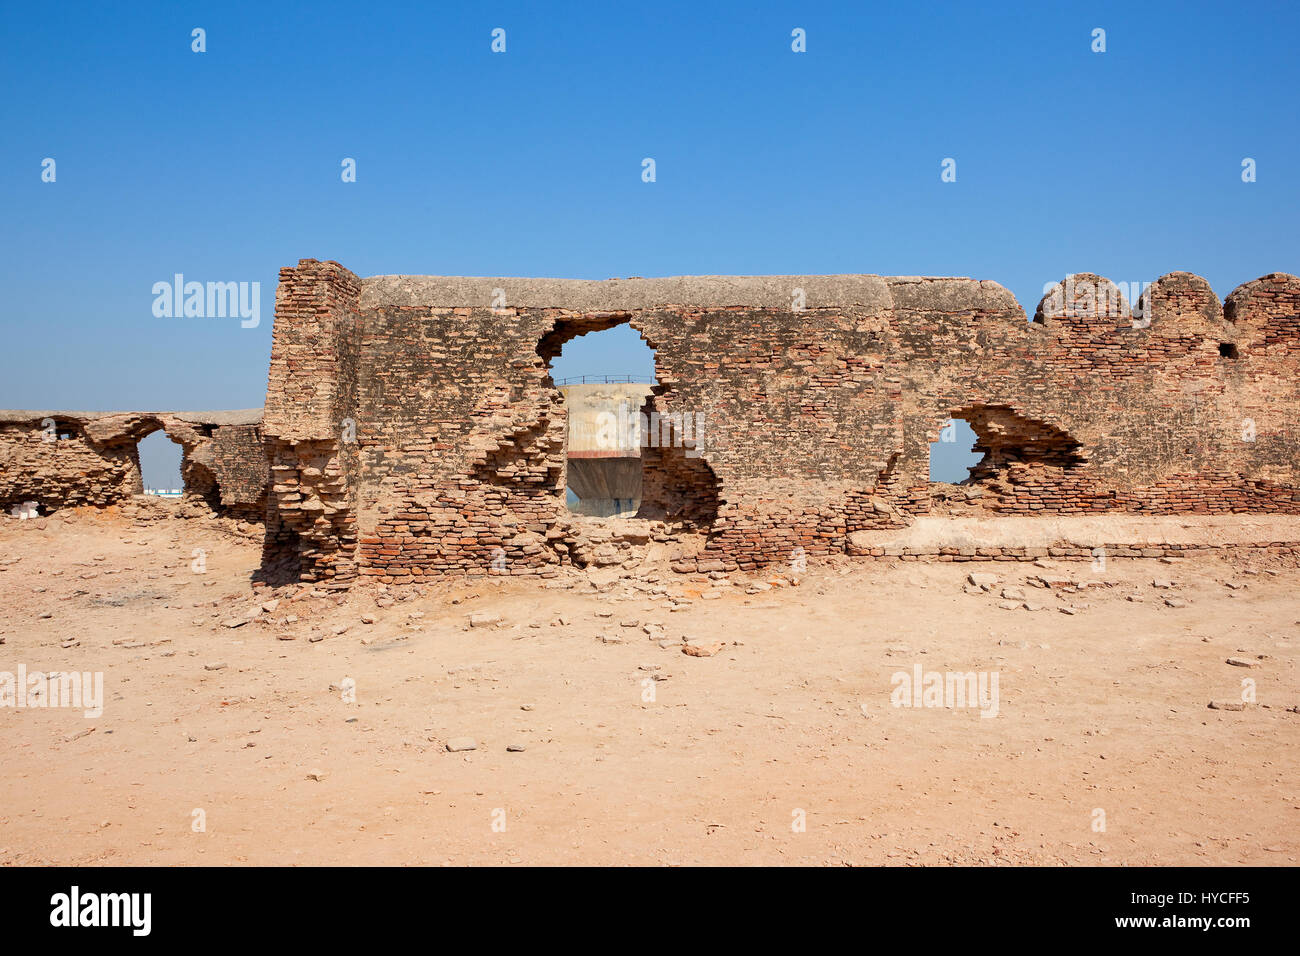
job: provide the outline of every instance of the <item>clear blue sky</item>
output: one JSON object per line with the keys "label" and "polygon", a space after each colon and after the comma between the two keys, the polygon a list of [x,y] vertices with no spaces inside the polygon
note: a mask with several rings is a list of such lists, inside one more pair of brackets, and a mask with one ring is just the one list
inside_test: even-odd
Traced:
{"label": "clear blue sky", "polygon": [[[1299,12],[1286,3],[766,4],[348,4],[319,3],[6,4],[0,41],[0,253],[5,281],[0,408],[251,408],[263,403],[277,268],[305,257],[336,259],[357,272],[588,277],[689,274],[850,273],[965,275],[1002,281],[1031,312],[1045,284],[1073,271],[1094,271],[1128,283],[1183,268],[1206,276],[1219,294],[1268,271],[1300,272]],[[151,287],[180,271],[188,280],[261,282],[261,327],[244,330],[235,319],[155,318]],[[626,334],[561,370],[557,374],[640,372],[642,360]],[[1241,182],[1242,158],[1256,159],[1258,182]],[[357,182],[340,181],[342,158],[357,160]],[[191,52],[192,28],[206,29],[207,53]],[[940,182],[940,162],[956,159],[957,182]],[[791,52],[793,28],[807,30],[807,53]],[[657,182],[641,182],[642,158],[655,158]],[[490,52],[494,27],[506,29],[506,53]],[[56,182],[41,182],[43,158],[56,159]],[[1106,53],[1091,52],[1096,27],[1106,29]]]}

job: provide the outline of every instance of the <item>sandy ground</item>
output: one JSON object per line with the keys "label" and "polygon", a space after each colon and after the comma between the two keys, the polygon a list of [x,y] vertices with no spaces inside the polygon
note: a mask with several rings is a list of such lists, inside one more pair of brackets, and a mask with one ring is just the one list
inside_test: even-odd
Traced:
{"label": "sandy ground", "polygon": [[[573,573],[549,582],[495,577],[445,582],[400,600],[373,589],[316,597],[309,588],[251,589],[260,541],[227,533],[214,522],[175,518],[141,525],[112,512],[0,524],[0,670],[103,672],[103,716],[90,719],[79,709],[1,706],[0,864],[1294,864],[1300,854],[1299,573],[1292,562],[1241,555],[1176,562],[1113,560],[1100,574],[1086,563],[812,564],[796,586],[771,575],[715,581],[652,571],[634,587]],[[894,674],[935,671],[997,675],[997,716],[969,706],[893,707]],[[1254,682],[1255,702],[1236,710],[1208,709],[1210,700],[1241,702],[1244,680]],[[966,584],[971,571],[999,576],[989,593]],[[456,737],[473,737],[477,750],[448,752]],[[469,627],[469,614],[500,616],[501,623]],[[1000,591],[1019,586],[1034,609]]]}

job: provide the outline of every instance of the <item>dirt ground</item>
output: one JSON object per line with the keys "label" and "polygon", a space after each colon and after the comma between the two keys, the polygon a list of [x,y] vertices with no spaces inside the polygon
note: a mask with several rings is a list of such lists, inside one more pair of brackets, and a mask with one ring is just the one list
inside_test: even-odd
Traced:
{"label": "dirt ground", "polygon": [[[17,706],[16,682],[1,713],[0,864],[41,864],[858,864],[1295,864],[1300,853],[1300,609],[1295,561],[1242,553],[1177,561],[1111,559],[1100,572],[1086,562],[921,564],[848,561],[809,565],[795,585],[789,572],[720,579],[651,571],[630,583],[574,571],[548,581],[494,576],[449,581],[402,593],[360,587],[347,594],[250,587],[261,543],[210,520],[171,518],[142,524],[116,512],[76,512],[37,521],[0,520],[0,670],[103,672],[103,715],[90,719],[77,707]],[[896,706],[898,679],[921,672],[972,672],[997,681],[996,706]],[[998,576],[987,592],[967,582],[971,572]],[[451,753],[448,742],[465,736],[477,749]]]}

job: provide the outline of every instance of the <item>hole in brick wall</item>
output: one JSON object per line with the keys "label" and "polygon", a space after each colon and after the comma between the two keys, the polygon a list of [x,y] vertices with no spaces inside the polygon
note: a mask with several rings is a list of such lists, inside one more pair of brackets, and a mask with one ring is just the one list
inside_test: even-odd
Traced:
{"label": "hole in brick wall", "polygon": [[1065,469],[1082,463],[1081,444],[1062,430],[1044,422],[1021,416],[1009,406],[970,406],[955,413],[968,421],[976,436],[973,452],[982,454],[981,459],[970,470],[969,484],[995,478],[1012,465],[1026,465]]}
{"label": "hole in brick wall", "polygon": [[1239,357],[1238,346],[1233,343],[1220,343],[1219,348],[1219,353],[1221,357],[1235,359]]}
{"label": "hole in brick wall", "polygon": [[162,429],[157,429],[140,440],[137,445],[143,487],[146,494],[179,495],[184,487],[181,475],[182,446],[168,437]]}
{"label": "hole in brick wall", "polygon": [[[75,422],[55,419],[53,421],[53,438],[57,441],[69,441],[84,438],[84,430]],[[42,421],[42,432],[45,432],[48,427],[47,423]]]}
{"label": "hole in brick wall", "polygon": [[957,484],[969,478],[971,468],[982,459],[984,453],[973,451],[978,437],[968,421],[958,418],[952,418],[941,427],[939,440],[930,444],[929,480],[933,483]]}
{"label": "hole in brick wall", "polygon": [[656,402],[671,406],[670,394],[654,395],[657,378],[654,345],[630,325],[631,313],[593,313],[560,320],[538,343],[537,351],[551,373],[552,382],[565,393],[569,427],[566,432],[566,495],[571,511],[602,516],[615,515],[667,521],[686,529],[707,530],[716,518],[719,504],[719,486],[715,473],[696,446],[699,423],[693,416],[679,410],[660,411]]}
{"label": "hole in brick wall", "polygon": [[566,446],[566,501],[569,511],[595,517],[632,517],[640,506],[642,485],[641,437],[643,407],[655,381],[654,351],[627,322],[628,315],[601,315],[563,321],[539,343],[538,353],[547,361],[552,380],[565,397],[567,417]]}
{"label": "hole in brick wall", "polygon": [[[558,342],[559,350],[547,362],[556,385],[612,382],[656,383],[655,352],[625,319],[623,324],[601,330],[597,329],[584,332],[571,326],[572,336]],[[558,327],[552,335],[564,330]]]}
{"label": "hole in brick wall", "polygon": [[941,428],[939,440],[931,445],[931,506],[942,510],[983,504],[989,490],[1003,490],[1011,468],[1020,467],[1065,470],[1082,463],[1081,444],[1062,430],[1047,423],[1021,416],[1008,406],[976,405],[954,410],[952,419]]}

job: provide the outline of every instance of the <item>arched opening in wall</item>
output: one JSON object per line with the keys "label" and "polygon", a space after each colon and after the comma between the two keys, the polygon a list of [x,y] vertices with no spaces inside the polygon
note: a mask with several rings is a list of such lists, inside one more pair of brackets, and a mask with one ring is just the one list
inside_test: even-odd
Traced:
{"label": "arched opening in wall", "polygon": [[1005,489],[1012,468],[1041,469],[1045,478],[1050,471],[1058,474],[1083,463],[1082,445],[1063,430],[1045,422],[1025,417],[1004,405],[973,405],[955,410],[940,429],[939,440],[930,445],[931,502],[940,510],[946,505],[959,507],[965,505],[979,506],[991,491],[995,496]]}
{"label": "arched opening in wall", "polygon": [[182,446],[168,437],[160,427],[138,441],[137,451],[144,494],[172,498],[180,498],[184,487],[181,471],[183,452]]}
{"label": "arched opening in wall", "polygon": [[[657,383],[656,344],[630,325],[631,312],[593,313],[562,319],[539,341],[537,352],[549,369],[552,383],[564,396],[568,424],[564,431],[567,492],[571,510],[583,514],[616,515],[664,521],[682,530],[707,531],[716,519],[719,503],[718,479],[704,456],[707,423],[699,410],[679,406],[670,387]],[[611,371],[611,362],[621,363],[621,371]],[[620,459],[632,459],[619,464],[609,463]]]}
{"label": "arched opening in wall", "polygon": [[626,314],[604,314],[561,322],[539,345],[539,354],[547,360],[552,382],[563,395],[567,416],[565,440],[565,498],[569,511],[592,517],[634,517],[642,502],[643,475],[643,441],[646,431],[646,408],[656,382],[654,349],[628,324]]}

